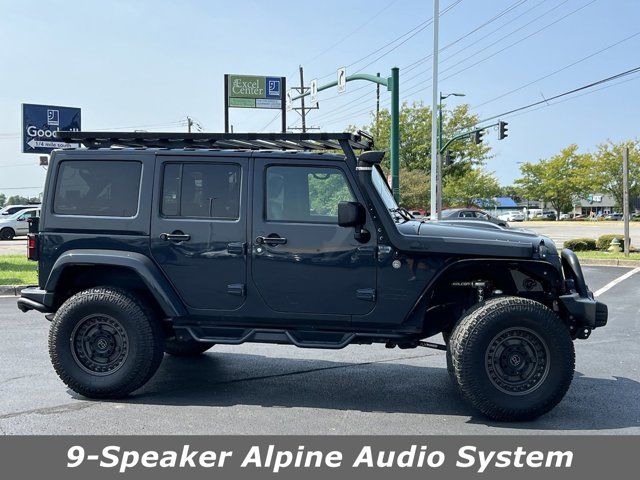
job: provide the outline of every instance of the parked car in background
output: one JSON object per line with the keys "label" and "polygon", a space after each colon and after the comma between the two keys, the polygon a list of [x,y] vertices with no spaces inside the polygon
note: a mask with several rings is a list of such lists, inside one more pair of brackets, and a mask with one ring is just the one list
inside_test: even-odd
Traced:
{"label": "parked car in background", "polygon": [[610,213],[604,217],[605,220],[609,220],[618,221],[623,220],[623,214],[621,213]]}
{"label": "parked car in background", "polygon": [[502,213],[496,217],[500,220],[503,220],[509,222],[520,222],[525,220],[525,218],[524,214],[520,211],[515,210],[513,211],[509,211]]}
{"label": "parked car in background", "polygon": [[556,213],[553,211],[544,211],[536,214],[533,218],[548,220],[556,220]]}
{"label": "parked car in background", "polygon": [[3,216],[1,217],[12,215],[18,212],[26,209],[38,207],[40,205],[36,205],[32,204],[33,205],[13,205],[5,206],[4,208],[0,209],[0,216]]}
{"label": "parked car in background", "polygon": [[442,220],[456,220],[460,219],[486,221],[497,224],[502,227],[509,227],[507,221],[494,217],[488,213],[477,209],[467,209],[458,208],[454,209],[449,209],[443,210],[441,216]]}
{"label": "parked car in background", "polygon": [[0,217],[0,240],[10,240],[17,236],[22,236],[27,235],[29,227],[28,223],[28,219],[32,217],[39,217],[40,213],[40,207],[24,209],[8,216]]}

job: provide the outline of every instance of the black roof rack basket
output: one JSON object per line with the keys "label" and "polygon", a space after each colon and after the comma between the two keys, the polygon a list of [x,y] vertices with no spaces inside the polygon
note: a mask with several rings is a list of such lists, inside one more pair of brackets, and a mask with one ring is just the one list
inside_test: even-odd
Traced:
{"label": "black roof rack basket", "polygon": [[344,150],[347,155],[347,149],[365,151],[373,149],[373,138],[365,132],[350,133],[344,132],[334,133],[180,133],[132,132],[101,132],[59,131],[55,134],[58,140],[72,144],[81,144],[88,148],[107,148],[115,146],[125,147],[174,148],[197,148],[227,150],[278,150],[311,151]]}

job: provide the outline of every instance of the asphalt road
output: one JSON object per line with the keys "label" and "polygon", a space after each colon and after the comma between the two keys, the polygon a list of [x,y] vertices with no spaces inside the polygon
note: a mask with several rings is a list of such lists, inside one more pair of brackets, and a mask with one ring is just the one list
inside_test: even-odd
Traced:
{"label": "asphalt road", "polygon": [[[127,399],[120,401],[90,401],[77,396],[60,382],[50,364],[47,352],[47,321],[38,313],[21,314],[15,307],[15,298],[0,298],[0,433],[13,434],[500,434],[563,433],[640,434],[640,306],[637,293],[640,289],[640,272],[613,287],[600,297],[610,307],[610,324],[596,331],[589,340],[577,342],[577,366],[574,381],[565,399],[552,412],[534,422],[509,424],[494,423],[479,415],[456,396],[446,371],[444,352],[428,349],[390,350],[380,346],[352,346],[339,351],[307,350],[287,346],[252,344],[237,346],[216,346],[198,359],[180,359],[166,356],[158,372],[146,386]],[[584,267],[588,282],[594,291],[630,270],[616,267]]]}

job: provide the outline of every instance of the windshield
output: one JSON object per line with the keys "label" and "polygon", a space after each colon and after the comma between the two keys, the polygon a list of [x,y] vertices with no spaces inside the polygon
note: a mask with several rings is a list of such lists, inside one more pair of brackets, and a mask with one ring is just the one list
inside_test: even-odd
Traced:
{"label": "windshield", "polygon": [[372,180],[373,184],[376,189],[378,194],[382,200],[386,208],[390,211],[395,211],[398,207],[398,206],[384,178],[380,172],[379,169],[374,167],[372,170]]}

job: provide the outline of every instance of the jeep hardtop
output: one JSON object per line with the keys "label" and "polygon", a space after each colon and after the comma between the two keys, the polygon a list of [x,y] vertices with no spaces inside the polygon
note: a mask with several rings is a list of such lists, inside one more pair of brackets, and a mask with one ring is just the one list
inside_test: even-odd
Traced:
{"label": "jeep hardtop", "polygon": [[[448,372],[461,395],[485,415],[498,420],[531,420],[553,408],[567,392],[574,373],[574,339],[584,339],[607,322],[607,307],[592,297],[575,254],[566,248],[559,253],[551,240],[530,232],[505,228],[477,228],[472,224],[417,220],[397,204],[380,165],[385,152],[374,151],[372,139],[363,133],[251,134],[182,134],[91,132],[58,132],[59,140],[84,146],[54,151],[50,159],[40,221],[32,222],[27,255],[38,262],[39,284],[21,291],[18,308],[43,312],[51,322],[48,350],[57,374],[71,389],[89,398],[122,398],[145,384],[156,371],[164,354],[197,355],[217,344],[274,343],[335,350],[349,345],[381,343],[390,348],[432,347],[446,350]],[[424,340],[441,333],[445,344]]]}

